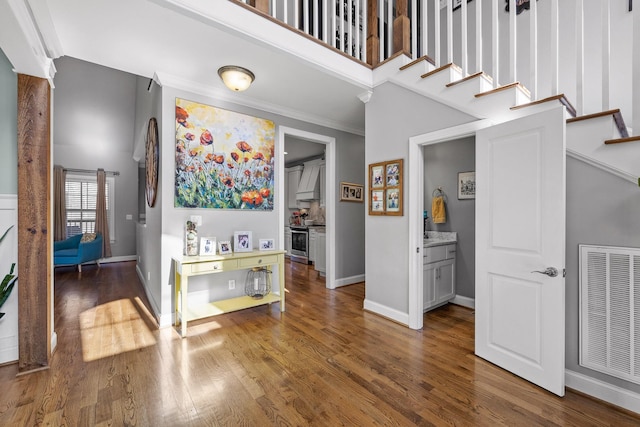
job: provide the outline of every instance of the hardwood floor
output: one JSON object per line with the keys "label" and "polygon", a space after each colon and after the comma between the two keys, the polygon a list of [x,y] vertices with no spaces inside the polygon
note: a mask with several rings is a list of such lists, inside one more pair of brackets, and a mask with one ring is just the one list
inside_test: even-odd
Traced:
{"label": "hardwood floor", "polygon": [[287,264],[287,312],[281,315],[278,304],[240,311],[193,323],[187,339],[181,339],[173,328],[157,329],[135,271],[134,262],[85,267],[82,273],[58,267],[55,279],[55,328],[58,334],[58,346],[48,370],[16,378],[17,364],[0,367],[0,425],[108,426],[266,426],[406,425],[619,426],[640,425],[640,416],[607,405],[571,391],[560,399],[478,358],[473,355],[473,311],[450,305],[426,314],[424,331],[414,331],[363,310],[364,283],[329,291],[315,272],[300,264]]}

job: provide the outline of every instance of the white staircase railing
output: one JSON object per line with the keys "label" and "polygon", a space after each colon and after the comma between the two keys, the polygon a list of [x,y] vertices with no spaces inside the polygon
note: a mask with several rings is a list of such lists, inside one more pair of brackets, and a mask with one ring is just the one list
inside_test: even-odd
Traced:
{"label": "white staircase railing", "polygon": [[[640,75],[640,40],[640,12],[630,12],[630,0],[602,0],[598,1],[564,0],[360,0],[241,0],[258,8],[258,3],[263,3],[263,12],[282,22],[324,42],[357,59],[375,66],[402,50],[414,59],[427,55],[434,61],[436,67],[453,62],[461,67],[463,76],[483,71],[492,76],[495,87],[518,81],[528,88],[534,101],[562,93],[573,103],[579,115],[618,108],[640,134],[640,82],[633,88],[633,75]],[[410,27],[397,24],[406,15]],[[405,30],[410,43],[404,44]]]}

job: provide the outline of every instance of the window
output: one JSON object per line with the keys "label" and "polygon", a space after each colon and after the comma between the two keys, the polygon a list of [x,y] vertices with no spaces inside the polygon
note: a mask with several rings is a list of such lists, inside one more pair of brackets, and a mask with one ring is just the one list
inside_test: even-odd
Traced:
{"label": "window", "polygon": [[[97,186],[97,180],[96,176],[88,176],[67,174],[65,185],[66,208],[67,214],[67,237],[84,233],[91,233],[95,231]],[[107,215],[109,227],[110,240],[115,242],[114,200],[115,202],[114,193],[115,181],[113,177],[106,177],[106,199]]]}

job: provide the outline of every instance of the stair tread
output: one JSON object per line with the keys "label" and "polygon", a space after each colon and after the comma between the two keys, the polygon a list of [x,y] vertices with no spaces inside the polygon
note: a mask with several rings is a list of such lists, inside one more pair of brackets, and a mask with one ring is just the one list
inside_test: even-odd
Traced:
{"label": "stair tread", "polygon": [[[519,105],[511,107],[512,111],[513,110],[529,107],[530,106],[539,105],[543,103],[555,101],[557,100],[567,108],[567,110],[572,117],[576,117],[576,111],[564,94],[559,94],[553,96],[537,100],[532,102]],[[572,120],[571,118],[567,120]]]}
{"label": "stair tread", "polygon": [[493,81],[491,77],[484,73],[484,72],[480,71],[480,72],[475,73],[456,81],[451,82],[446,85],[446,87],[451,87],[464,82],[467,81],[471,80],[475,78],[480,78],[484,77],[487,81],[491,83]]}
{"label": "stair tread", "polygon": [[629,136],[624,119],[621,113],[620,109],[614,109],[586,115],[573,118],[567,120],[567,123],[572,123],[580,121],[592,119],[601,117],[612,116],[617,128],[620,135],[621,139],[628,138]]}
{"label": "stair tread", "polygon": [[634,136],[630,137],[622,138],[606,140],[604,143],[608,145],[613,144],[623,143],[634,142],[640,142],[640,136]]}
{"label": "stair tread", "polygon": [[501,86],[498,87],[488,91],[479,93],[474,96],[478,98],[509,89],[515,87],[521,90],[528,96],[530,96],[530,94],[529,90],[524,87],[520,82],[515,82]]}
{"label": "stair tread", "polygon": [[460,67],[453,63],[449,63],[449,64],[444,65],[429,72],[422,75],[421,74],[421,78],[426,78],[434,74],[438,73],[447,69],[452,68],[459,70],[457,71],[461,71]]}
{"label": "stair tread", "polygon": [[414,60],[407,64],[403,65],[400,69],[401,71],[411,67],[412,66],[420,62],[425,61],[426,61],[435,66],[435,62],[432,58],[427,55],[418,58]]}

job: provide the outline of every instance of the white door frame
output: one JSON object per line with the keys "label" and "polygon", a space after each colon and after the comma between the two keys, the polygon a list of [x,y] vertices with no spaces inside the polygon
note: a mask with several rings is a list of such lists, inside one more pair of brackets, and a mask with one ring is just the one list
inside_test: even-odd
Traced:
{"label": "white door frame", "polygon": [[411,255],[409,261],[409,302],[408,309],[409,327],[415,330],[423,328],[423,242],[422,238],[424,202],[424,167],[423,146],[430,145],[469,136],[474,136],[477,131],[491,126],[494,124],[491,120],[485,119],[420,135],[409,138],[409,151],[408,160],[409,173],[408,180],[410,184],[408,190],[409,251]]}
{"label": "white door frame", "polygon": [[284,189],[284,151],[285,135],[312,142],[326,144],[325,157],[326,173],[325,198],[326,233],[326,288],[335,289],[336,285],[336,257],[335,244],[336,238],[335,234],[336,226],[335,222],[336,172],[336,138],[284,126],[278,126],[278,158],[279,166],[277,171],[278,181],[278,223],[278,235],[280,239],[279,249],[284,250],[284,241],[285,213],[286,207]]}

